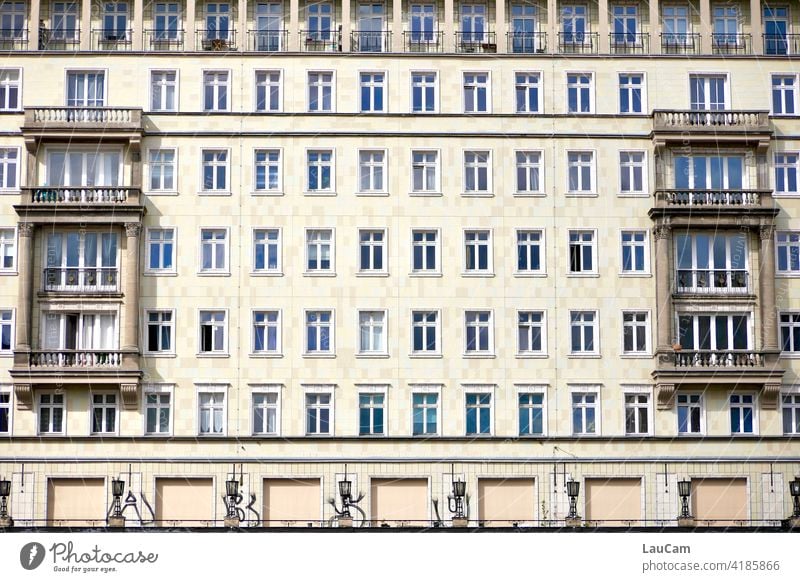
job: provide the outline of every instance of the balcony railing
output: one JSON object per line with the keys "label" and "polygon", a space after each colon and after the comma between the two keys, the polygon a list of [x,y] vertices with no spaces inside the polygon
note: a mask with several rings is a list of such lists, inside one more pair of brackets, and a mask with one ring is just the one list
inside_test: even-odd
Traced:
{"label": "balcony railing", "polygon": [[122,360],[122,352],[118,350],[53,350],[31,351],[29,360],[31,368],[115,368],[120,367]]}
{"label": "balcony railing", "polygon": [[741,350],[699,350],[687,351],[681,350],[674,352],[674,366],[681,368],[744,368],[763,367],[765,360],[764,354],[759,352]]}
{"label": "balcony railing", "polygon": [[703,131],[765,131],[769,130],[769,113],[765,111],[698,110],[654,110],[654,130],[682,130],[699,129]]}
{"label": "balcony railing", "polygon": [[76,205],[137,204],[140,198],[140,189],[126,186],[87,187],[41,186],[42,187],[24,188],[22,190],[30,193],[29,203],[33,205],[74,204]]}
{"label": "balcony railing", "polygon": [[661,49],[663,54],[680,54],[691,55],[700,53],[701,42],[699,33],[661,33]]}
{"label": "balcony railing", "polygon": [[764,50],[764,55],[793,55],[800,54],[800,34],[763,34]]}
{"label": "balcony railing", "polygon": [[559,52],[565,54],[597,54],[599,49],[599,34],[588,32],[560,32],[558,35],[558,42]]}
{"label": "balcony railing", "polygon": [[70,28],[66,29],[63,28],[55,30],[40,30],[39,47],[40,50],[79,50],[80,46],[80,37],[81,31],[77,28]]}
{"label": "balcony railing", "polygon": [[769,199],[769,190],[722,190],[670,189],[668,190],[657,190],[655,194],[657,205],[671,207],[737,207],[741,208],[761,206],[764,200]]}
{"label": "balcony railing", "polygon": [[427,32],[421,31],[403,31],[404,52],[425,53],[439,53],[444,52],[444,33],[439,31],[431,31]]}
{"label": "balcony railing", "polygon": [[751,54],[752,50],[751,34],[740,34],[712,33],[712,54],[719,54],[733,55],[738,54]]}
{"label": "balcony railing", "polygon": [[650,38],[648,33],[609,33],[609,40],[610,52],[613,54],[649,54],[650,50],[649,42]]}
{"label": "balcony railing", "polygon": [[23,50],[27,50],[28,46],[28,29],[10,29],[2,28],[0,31],[0,50],[4,51]]}
{"label": "balcony railing", "polygon": [[342,48],[341,30],[300,30],[300,50],[310,52],[340,52]]}
{"label": "balcony railing", "polygon": [[246,50],[258,52],[282,52],[288,50],[288,30],[249,30],[247,33],[248,38]]}
{"label": "balcony railing", "polygon": [[353,30],[350,35],[351,51],[356,52],[391,52],[391,32],[385,31],[365,31]]}
{"label": "balcony railing", "polygon": [[497,53],[496,33],[492,32],[455,32],[455,51],[458,53]]}
{"label": "balcony railing", "polygon": [[44,269],[44,291],[51,292],[77,292],[84,293],[113,292],[118,290],[118,269],[114,267],[86,267],[82,268],[64,267],[49,267]]}
{"label": "balcony railing", "polygon": [[132,50],[132,45],[133,31],[130,29],[126,30],[110,29],[92,29],[91,33],[92,49],[98,51],[128,51]]}
{"label": "balcony railing", "polygon": [[545,53],[547,49],[546,36],[546,32],[509,32],[507,35],[507,52],[517,54],[540,54]]}
{"label": "balcony railing", "polygon": [[199,29],[195,31],[195,50],[200,51],[230,51],[237,50],[236,39],[236,29],[225,30],[207,29]]}
{"label": "balcony railing", "polygon": [[184,30],[171,30],[145,29],[143,33],[143,50],[162,52],[184,51]]}
{"label": "balcony railing", "polygon": [[749,293],[749,273],[745,270],[691,269],[680,269],[676,271],[675,292],[681,294],[726,295],[741,295]]}

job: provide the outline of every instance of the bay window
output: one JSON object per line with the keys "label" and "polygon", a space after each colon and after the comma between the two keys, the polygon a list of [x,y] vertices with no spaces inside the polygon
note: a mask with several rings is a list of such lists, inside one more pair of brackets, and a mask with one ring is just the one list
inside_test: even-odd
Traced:
{"label": "bay window", "polygon": [[102,232],[68,232],[52,232],[46,236],[44,286],[45,291],[113,291],[117,289],[118,279],[118,237],[116,233]]}
{"label": "bay window", "polygon": [[679,292],[701,293],[714,292],[746,292],[748,287],[747,234],[736,232],[732,234],[710,233],[682,234],[676,235],[676,285]]}
{"label": "bay window", "polygon": [[682,348],[695,351],[709,351],[752,350],[752,345],[750,326],[750,315],[746,313],[730,314],[698,314],[678,313],[678,319],[679,341]]}

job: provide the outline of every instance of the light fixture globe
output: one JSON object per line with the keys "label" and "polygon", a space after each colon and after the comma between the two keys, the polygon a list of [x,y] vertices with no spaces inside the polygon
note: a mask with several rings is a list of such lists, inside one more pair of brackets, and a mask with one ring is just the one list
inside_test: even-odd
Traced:
{"label": "light fixture globe", "polygon": [[580,487],[580,483],[571,478],[566,484],[567,486],[567,493],[569,497],[576,497],[579,495]]}
{"label": "light fixture globe", "polygon": [[464,481],[458,480],[453,482],[453,492],[454,496],[460,498],[465,496],[466,492],[466,482]]}
{"label": "light fixture globe", "polygon": [[238,481],[235,479],[231,479],[226,481],[226,493],[228,497],[236,497],[238,494]]}
{"label": "light fixture globe", "polygon": [[10,495],[11,483],[9,480],[0,480],[0,497],[7,497]]}
{"label": "light fixture globe", "polygon": [[115,497],[120,497],[124,494],[125,481],[121,480],[115,479],[112,482],[112,495]]}
{"label": "light fixture globe", "polygon": [[678,491],[680,497],[687,497],[690,495],[691,487],[691,480],[683,480],[678,482]]}
{"label": "light fixture globe", "polygon": [[339,481],[338,484],[340,497],[345,498],[350,498],[352,489],[352,482],[346,479],[345,480]]}

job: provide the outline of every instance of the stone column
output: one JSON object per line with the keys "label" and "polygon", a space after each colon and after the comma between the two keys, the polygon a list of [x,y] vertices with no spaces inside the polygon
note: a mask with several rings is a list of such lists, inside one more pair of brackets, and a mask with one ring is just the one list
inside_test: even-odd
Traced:
{"label": "stone column", "polygon": [[598,0],[598,33],[599,37],[598,44],[600,54],[608,54],[610,51],[609,40],[609,34],[610,30],[609,21],[608,0]]}
{"label": "stone column", "polygon": [[250,40],[247,29],[248,17],[248,0],[239,0],[237,30],[234,34],[233,40],[240,51],[250,50],[255,46],[250,44]]}
{"label": "stone column", "polygon": [[18,258],[18,305],[16,317],[16,331],[15,335],[16,341],[15,351],[30,351],[31,345],[31,316],[33,297],[33,240],[35,228],[32,223],[18,223],[18,239],[19,243]]}
{"label": "stone column", "polygon": [[763,54],[762,18],[761,5],[760,0],[750,0],[751,22],[752,50],[753,54],[758,55]]}
{"label": "stone column", "polygon": [[559,43],[558,34],[558,15],[557,0],[547,0],[547,19],[546,40],[548,48],[548,52],[553,53],[558,53],[558,47]]}
{"label": "stone column", "polygon": [[122,349],[139,352],[138,339],[139,284],[139,239],[142,226],[139,222],[125,224],[126,236],[126,250],[124,267],[124,322],[122,340]]}
{"label": "stone column", "polygon": [[290,0],[289,5],[289,20],[288,43],[288,50],[293,52],[300,50],[300,45],[303,41],[299,36],[300,25],[299,0]]}
{"label": "stone column", "polygon": [[196,24],[196,0],[187,0],[185,31],[184,46],[184,50],[195,50],[196,34],[195,36]]}
{"label": "stone column", "polygon": [[403,0],[392,0],[392,25],[390,30],[392,35],[391,40],[391,51],[397,53],[403,52],[403,46],[404,42],[403,33]]}
{"label": "stone column", "polygon": [[651,0],[649,4],[649,50],[650,54],[661,54],[661,38],[660,34],[661,30],[660,23],[660,4],[659,0]]}
{"label": "stone column", "polygon": [[671,331],[673,318],[671,296],[671,283],[672,273],[670,268],[671,246],[671,229],[669,225],[661,223],[656,225],[653,230],[656,245],[655,257],[656,297],[657,313],[656,317],[657,333],[657,351],[669,350],[672,343]]}
{"label": "stone column", "polygon": [[351,15],[351,0],[342,0],[341,45],[341,49],[344,53],[352,50],[351,43],[351,32],[352,28]]}
{"label": "stone column", "polygon": [[711,54],[711,32],[712,28],[710,6],[710,0],[700,0],[700,44],[701,54]]}
{"label": "stone column", "polygon": [[133,8],[132,39],[132,49],[135,51],[143,50],[144,34],[144,0],[134,0]]}
{"label": "stone column", "polygon": [[30,16],[28,24],[28,50],[38,50],[39,46],[39,22],[41,18],[40,13],[40,0],[32,0],[30,7]]}
{"label": "stone column", "polygon": [[496,4],[496,9],[495,26],[497,50],[498,53],[504,53],[508,52],[508,41],[507,36],[508,26],[506,12],[506,0],[495,0]]}
{"label": "stone column", "polygon": [[443,52],[452,52],[456,45],[454,25],[454,0],[444,0],[444,17],[442,25],[443,39]]}
{"label": "stone column", "polygon": [[91,21],[91,14],[92,0],[83,0],[81,7],[80,34],[80,49],[83,51],[91,50],[92,46]]}
{"label": "stone column", "polygon": [[759,231],[760,240],[759,255],[759,295],[761,326],[761,350],[778,350],[776,321],[775,276],[774,231],[773,225],[763,225]]}

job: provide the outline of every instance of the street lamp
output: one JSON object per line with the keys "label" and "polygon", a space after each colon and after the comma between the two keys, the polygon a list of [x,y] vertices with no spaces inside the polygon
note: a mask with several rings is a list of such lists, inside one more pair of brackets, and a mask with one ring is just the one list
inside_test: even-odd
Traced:
{"label": "street lamp", "polygon": [[681,499],[681,513],[679,517],[688,519],[691,518],[689,510],[689,499],[691,491],[691,480],[683,480],[678,482],[678,492]]}
{"label": "street lamp", "polygon": [[790,493],[793,499],[794,508],[792,517],[800,518],[800,477],[796,477],[794,480],[789,483],[790,489]]}
{"label": "street lamp", "polygon": [[352,499],[352,482],[347,477],[347,470],[345,466],[345,472],[344,479],[338,482],[338,487],[342,505],[342,511],[340,516],[346,518],[352,518],[349,509]]}
{"label": "street lamp", "polygon": [[113,517],[118,518],[122,517],[121,500],[121,496],[123,495],[125,486],[125,481],[118,479],[112,479],[113,512]]}
{"label": "street lamp", "polygon": [[7,505],[7,500],[10,494],[11,484],[10,480],[0,480],[0,519],[8,518]]}
{"label": "street lamp", "polygon": [[241,501],[241,497],[238,490],[239,485],[238,481],[235,477],[226,481],[226,495],[229,499],[228,508],[228,518],[233,519],[238,519],[237,506]]}
{"label": "street lamp", "polygon": [[566,483],[567,489],[567,494],[569,498],[569,513],[567,517],[569,519],[577,519],[577,499],[580,489],[580,483],[572,478]]}
{"label": "street lamp", "polygon": [[464,519],[464,500],[466,493],[466,482],[462,480],[453,480],[452,485],[452,495],[448,496],[448,508],[453,515],[453,519]]}

